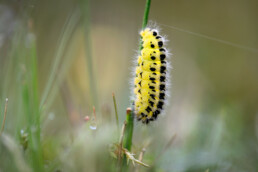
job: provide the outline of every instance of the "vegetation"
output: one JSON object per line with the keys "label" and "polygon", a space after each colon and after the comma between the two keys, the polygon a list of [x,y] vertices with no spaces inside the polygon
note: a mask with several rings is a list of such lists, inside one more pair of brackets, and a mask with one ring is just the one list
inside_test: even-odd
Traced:
{"label": "vegetation", "polygon": [[[0,141],[0,171],[19,171],[23,172],[42,171],[166,171],[184,172],[215,171],[223,172],[258,171],[257,140],[257,105],[258,99],[257,58],[257,21],[256,23],[257,7],[253,1],[236,1],[232,4],[228,2],[196,2],[159,1],[106,1],[94,0],[36,1],[32,0],[16,1],[0,1],[0,122],[1,126]],[[173,54],[172,63],[172,85],[169,103],[164,115],[150,125],[135,122],[130,100],[130,73],[134,52],[139,45],[139,29],[146,27],[149,18],[159,25],[171,41],[168,46]]]}

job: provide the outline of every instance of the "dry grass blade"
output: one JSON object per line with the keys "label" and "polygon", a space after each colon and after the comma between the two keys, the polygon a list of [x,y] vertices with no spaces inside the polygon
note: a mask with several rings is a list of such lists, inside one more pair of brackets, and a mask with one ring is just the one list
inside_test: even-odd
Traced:
{"label": "dry grass blade", "polygon": [[[139,155],[138,160],[141,161],[143,160],[143,157],[146,150],[147,149],[143,148]],[[139,167],[140,166],[136,167],[135,172],[139,172],[140,171]]]}
{"label": "dry grass blade", "polygon": [[126,122],[125,121],[122,127],[121,133],[119,141],[119,145],[121,145],[121,147],[122,147],[124,135],[126,126]]}
{"label": "dry grass blade", "polygon": [[115,95],[116,94],[112,93],[113,101],[115,110],[116,120],[116,124],[119,131],[119,123],[118,116],[117,107]]}
{"label": "dry grass blade", "polygon": [[2,124],[1,130],[0,133],[0,137],[1,135],[4,130],[5,122],[7,113],[8,99],[9,98],[6,98],[5,107],[4,114],[4,118]]}
{"label": "dry grass blade", "polygon": [[123,141],[124,135],[126,126],[126,122],[123,123],[125,124],[123,124],[121,133],[119,141],[119,145],[117,146],[118,148],[117,149],[118,153],[117,151],[118,157],[118,164],[120,168],[120,172],[121,171],[122,165],[122,160],[121,162],[122,158],[123,154],[122,155]]}
{"label": "dry grass blade", "polygon": [[130,159],[135,167],[135,163],[137,163],[145,167],[150,167],[150,166],[142,162],[141,161],[134,158],[134,154],[130,153],[127,149],[123,148],[123,152],[124,152],[127,158],[127,162],[128,164]]}
{"label": "dry grass blade", "polygon": [[146,150],[144,149],[146,148],[143,148],[139,155],[139,158],[138,158],[141,162],[143,160],[143,156]]}

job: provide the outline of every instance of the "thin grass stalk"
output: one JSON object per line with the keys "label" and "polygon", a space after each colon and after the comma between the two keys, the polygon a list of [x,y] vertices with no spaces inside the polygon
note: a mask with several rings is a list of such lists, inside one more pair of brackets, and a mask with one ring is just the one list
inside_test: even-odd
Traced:
{"label": "thin grass stalk", "polygon": [[[44,171],[44,165],[42,153],[41,139],[40,134],[41,134],[40,119],[39,105],[38,88],[38,72],[37,55],[36,44],[35,40],[31,40],[30,45],[29,43],[29,48],[24,50],[22,58],[23,59],[27,69],[29,70],[25,72],[22,88],[22,94],[24,110],[24,115],[25,113],[28,127],[27,129],[28,133],[29,150],[31,165],[33,169],[39,172]],[[28,59],[25,58],[27,55]],[[27,74],[30,73],[31,75]]]}
{"label": "thin grass stalk", "polygon": [[123,147],[127,149],[129,151],[131,150],[132,142],[133,131],[134,123],[134,114],[132,109],[130,108],[128,108],[126,112],[126,127],[125,131],[124,142]]}
{"label": "thin grass stalk", "polygon": [[145,29],[146,25],[147,27],[149,14],[151,4],[151,0],[147,0],[146,2],[144,16],[143,20],[142,29]]}
{"label": "thin grass stalk", "polygon": [[57,72],[61,62],[62,62],[61,60],[65,51],[65,49],[72,33],[77,22],[76,18],[78,17],[78,14],[73,12],[67,20],[62,30],[62,33],[60,37],[59,43],[55,56],[53,64],[51,68],[51,70],[47,84],[43,92],[40,104],[40,110],[42,110],[42,108],[46,101],[49,95],[50,91],[53,86],[53,84],[55,81],[56,75],[59,73]]}
{"label": "thin grass stalk", "polygon": [[[76,49],[78,49],[78,45],[76,44],[77,46],[74,45],[74,39],[72,39],[73,36],[80,18],[80,14],[78,10],[75,10],[67,20],[67,24],[64,27],[64,32],[60,37],[60,42],[58,48],[56,52],[61,51],[61,49],[62,51],[64,44],[66,48],[67,46],[70,47],[63,52],[61,53],[63,54],[62,63],[60,64],[60,68],[59,68],[57,73],[58,73],[54,82],[53,83],[52,89],[50,90],[49,95],[47,98],[47,102],[44,106],[44,109],[47,109],[52,105],[56,95],[57,95],[59,88],[60,90],[60,86],[64,81],[65,75],[72,64],[72,62],[71,62],[74,58],[74,54],[72,54],[71,50]],[[63,43],[61,42],[66,41]],[[46,117],[45,115],[44,118]]]}
{"label": "thin grass stalk", "polygon": [[4,116],[1,128],[0,135],[1,137],[1,135],[4,130],[5,123],[6,119],[7,111],[8,102],[8,98],[6,98],[4,112]]}
{"label": "thin grass stalk", "polygon": [[122,171],[122,166],[123,168],[122,164],[122,160],[121,162],[122,158],[122,152],[123,142],[125,131],[126,126],[126,122],[123,123],[125,124],[123,124],[121,133],[119,141],[118,150],[118,167],[119,171]]}
{"label": "thin grass stalk", "polygon": [[35,140],[37,161],[39,170],[37,169],[38,171],[42,170],[42,172],[44,167],[43,162],[42,152],[41,139],[41,126],[40,115],[39,98],[38,94],[39,90],[38,85],[38,67],[37,54],[36,43],[34,39],[31,44],[32,44],[30,48],[30,56],[31,60],[30,65],[31,74],[32,74],[30,86],[31,90],[31,100],[33,116],[33,122],[36,128],[36,130],[34,134]]}
{"label": "thin grass stalk", "polygon": [[[127,109],[126,122],[127,125],[126,126],[125,132],[124,141],[123,147],[129,151],[131,151],[132,143],[133,132],[134,126],[134,116],[135,116],[134,112],[134,108],[130,109]],[[146,0],[145,10],[143,19],[142,30],[143,28],[144,30],[148,23],[148,18],[151,4],[151,0]],[[126,156],[124,156],[124,160],[123,163],[126,171],[127,169],[128,171],[127,159],[126,161]],[[140,46],[140,50],[141,48],[141,44],[140,44],[139,48]]]}
{"label": "thin grass stalk", "polygon": [[112,93],[113,100],[115,112],[116,120],[117,129],[119,132],[119,123],[118,114],[116,100],[115,95],[116,94]]}
{"label": "thin grass stalk", "polygon": [[88,71],[90,88],[90,92],[91,102],[90,107],[95,106],[97,110],[98,108],[98,101],[97,86],[95,72],[93,66],[92,49],[91,30],[90,11],[90,5],[89,0],[81,0],[82,6],[81,4],[82,9],[83,19],[84,28],[85,44],[85,55],[87,66]]}

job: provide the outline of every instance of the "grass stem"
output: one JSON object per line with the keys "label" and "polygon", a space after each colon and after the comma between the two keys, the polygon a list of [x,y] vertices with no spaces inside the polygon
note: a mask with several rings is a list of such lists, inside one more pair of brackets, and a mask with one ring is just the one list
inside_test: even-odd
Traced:
{"label": "grass stem", "polygon": [[59,39],[57,49],[55,53],[54,60],[52,63],[51,69],[50,72],[49,77],[46,83],[47,83],[43,92],[42,97],[40,103],[40,109],[41,111],[48,97],[53,86],[56,81],[56,78],[58,74],[58,70],[60,67],[60,63],[61,65],[63,54],[64,56],[65,49],[72,35],[74,28],[76,25],[79,17],[77,13],[78,12],[73,12],[68,18],[61,32],[62,33]]}
{"label": "grass stem", "polygon": [[0,133],[0,137],[1,135],[4,130],[5,122],[7,113],[8,99],[7,97],[6,100],[5,105],[4,116],[1,129]]}
{"label": "grass stem", "polygon": [[85,49],[85,57],[87,65],[86,67],[89,77],[90,94],[91,100],[91,104],[90,106],[94,105],[98,111],[99,106],[98,103],[98,96],[97,89],[98,91],[97,85],[96,74],[94,70],[93,58],[92,53],[92,49],[91,30],[90,5],[90,4],[89,0],[81,0],[81,4],[82,2],[81,8],[83,16],[84,31]]}
{"label": "grass stem", "polygon": [[133,131],[134,123],[134,114],[131,108],[127,108],[126,113],[126,125],[127,123],[125,131],[124,142],[123,147],[127,149],[129,151],[131,150],[132,142]]}
{"label": "grass stem", "polygon": [[119,171],[123,171],[122,170],[123,165],[122,167],[122,161],[120,160],[122,160],[121,156],[122,158],[122,153],[123,143],[124,135],[126,126],[126,122],[123,123],[123,124],[121,133],[119,141],[118,152],[118,163]]}
{"label": "grass stem", "polygon": [[[129,108],[127,109],[126,118],[126,126],[124,140],[123,147],[129,151],[131,150],[132,142],[133,133],[134,123],[134,116],[135,116],[134,112],[134,108]],[[148,23],[149,10],[150,11],[151,0],[146,0],[145,10],[144,15],[142,27],[143,30],[147,25]],[[126,156],[124,156],[124,159],[123,164],[126,171],[128,168],[127,163]],[[141,43],[140,45],[140,50],[141,48]]]}
{"label": "grass stem", "polygon": [[148,18],[151,4],[151,0],[147,0],[146,2],[144,16],[143,20],[142,29],[143,29],[147,26],[148,22]]}
{"label": "grass stem", "polygon": [[117,107],[115,95],[116,94],[112,93],[113,100],[115,112],[116,118],[116,122],[117,128],[119,131],[119,121],[118,116]]}

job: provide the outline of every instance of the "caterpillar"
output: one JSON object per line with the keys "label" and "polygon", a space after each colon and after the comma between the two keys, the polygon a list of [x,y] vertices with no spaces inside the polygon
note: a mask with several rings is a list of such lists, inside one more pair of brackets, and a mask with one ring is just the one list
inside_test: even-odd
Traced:
{"label": "caterpillar", "polygon": [[162,111],[164,107],[166,97],[167,79],[167,61],[166,59],[168,55],[167,50],[163,47],[164,43],[164,38],[158,34],[160,33],[156,29],[146,28],[140,32],[141,38],[141,50],[137,60],[137,66],[135,70],[134,87],[134,111],[136,115],[137,120],[141,121],[146,124],[157,119],[158,116]]}

